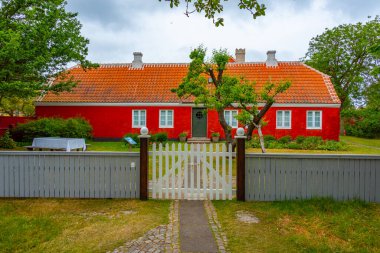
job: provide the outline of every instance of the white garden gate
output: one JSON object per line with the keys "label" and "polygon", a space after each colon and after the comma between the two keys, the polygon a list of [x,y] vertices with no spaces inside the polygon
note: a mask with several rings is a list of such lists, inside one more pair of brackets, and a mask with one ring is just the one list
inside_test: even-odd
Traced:
{"label": "white garden gate", "polygon": [[172,144],[170,148],[168,143],[164,146],[161,144],[157,145],[153,143],[152,168],[152,198],[157,199],[182,199],[193,200],[208,199],[212,200],[227,199],[232,200],[232,148],[230,144],[227,152],[225,144],[183,144],[179,143],[178,145]]}

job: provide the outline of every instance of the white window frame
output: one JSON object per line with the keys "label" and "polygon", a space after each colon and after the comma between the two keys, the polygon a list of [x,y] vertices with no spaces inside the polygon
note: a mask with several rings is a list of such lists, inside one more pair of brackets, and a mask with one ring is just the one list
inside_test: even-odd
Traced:
{"label": "white window frame", "polygon": [[[238,115],[238,110],[224,110],[224,116],[228,125],[232,128],[234,128],[232,129],[238,128],[238,124],[239,124],[237,119],[235,119],[236,121],[236,126],[233,126],[228,123],[232,123],[233,118],[234,120],[232,112],[236,112],[236,115]],[[231,112],[229,117],[227,119],[226,115],[226,112]]]}
{"label": "white window frame", "polygon": [[[137,110],[132,110],[132,128],[137,128],[146,127],[147,123],[147,115],[146,110],[140,109],[135,109]],[[141,125],[141,112],[144,111],[145,115],[145,125]],[[135,126],[134,117],[135,112],[138,112],[138,124],[136,125]]]}
{"label": "white window frame", "polygon": [[[290,110],[277,110],[276,113],[276,129],[291,129],[292,125],[292,111]],[[284,112],[289,112],[289,126],[284,126],[285,113]],[[282,120],[282,126],[279,126],[278,123],[278,112],[282,112],[281,114]]]}
{"label": "white window frame", "polygon": [[[306,113],[306,129],[322,129],[322,111],[320,110],[308,110]],[[319,127],[315,127],[315,112],[319,112],[320,114],[320,125]],[[312,125],[314,126],[310,127],[308,125],[308,116],[309,112],[310,112],[314,113],[312,115]]]}
{"label": "white window frame", "polygon": [[[159,110],[159,128],[174,128],[174,110],[166,109],[162,109],[164,110]],[[172,112],[172,124],[170,125],[168,125],[168,119],[167,114],[168,116],[167,112],[170,111]],[[163,126],[161,123],[161,118],[162,112],[166,111],[165,116],[165,123]]]}

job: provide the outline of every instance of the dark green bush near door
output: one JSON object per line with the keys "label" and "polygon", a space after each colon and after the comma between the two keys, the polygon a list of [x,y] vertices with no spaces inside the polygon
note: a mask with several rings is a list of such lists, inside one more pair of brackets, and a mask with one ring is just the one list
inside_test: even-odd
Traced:
{"label": "dark green bush near door", "polygon": [[42,118],[37,120],[18,125],[14,128],[11,131],[12,138],[16,141],[21,142],[28,142],[32,141],[36,137],[54,137],[77,138],[87,138],[87,139],[92,137],[92,127],[89,122],[82,118],[71,118],[67,119],[57,118]]}

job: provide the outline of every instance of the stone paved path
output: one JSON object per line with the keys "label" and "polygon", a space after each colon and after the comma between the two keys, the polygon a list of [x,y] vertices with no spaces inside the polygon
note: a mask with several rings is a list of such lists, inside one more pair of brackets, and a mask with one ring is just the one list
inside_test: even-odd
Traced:
{"label": "stone paved path", "polygon": [[[184,252],[228,252],[226,248],[227,243],[227,239],[224,233],[222,232],[220,224],[218,221],[216,212],[211,201],[186,201],[185,205],[177,200],[174,200],[170,206],[169,223],[168,225],[161,225],[149,231],[143,236],[124,245],[112,251],[114,253],[141,253],[152,252],[156,253],[163,252],[171,253]],[[208,229],[209,233],[207,237],[203,234],[198,234],[194,241],[190,241],[186,242],[192,247],[188,248],[184,247],[185,242],[180,234],[180,228],[186,230],[199,227],[202,226],[204,230]],[[203,213],[204,218],[201,224],[195,224],[194,215],[192,217],[190,213],[196,209],[197,209],[196,217]],[[180,205],[182,210],[186,210],[189,219],[186,221],[181,220],[182,226],[180,226]],[[201,244],[213,245],[212,248],[203,248],[194,247]],[[203,238],[207,238],[204,243],[198,239],[203,237]],[[187,233],[191,233],[191,231],[184,231]],[[180,245],[180,236],[182,241]]]}

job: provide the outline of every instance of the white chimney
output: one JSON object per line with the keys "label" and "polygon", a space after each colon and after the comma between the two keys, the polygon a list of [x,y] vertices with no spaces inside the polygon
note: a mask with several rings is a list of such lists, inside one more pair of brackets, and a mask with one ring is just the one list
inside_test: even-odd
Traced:
{"label": "white chimney", "polygon": [[135,52],[133,53],[134,57],[134,60],[132,62],[132,68],[142,68],[143,64],[142,59],[143,54],[140,52]]}
{"label": "white chimney", "polygon": [[278,63],[275,57],[276,51],[277,50],[271,50],[267,52],[267,56],[266,65],[268,67],[277,67],[278,65]]}
{"label": "white chimney", "polygon": [[236,49],[235,51],[235,55],[236,63],[244,63],[245,61],[245,49]]}

